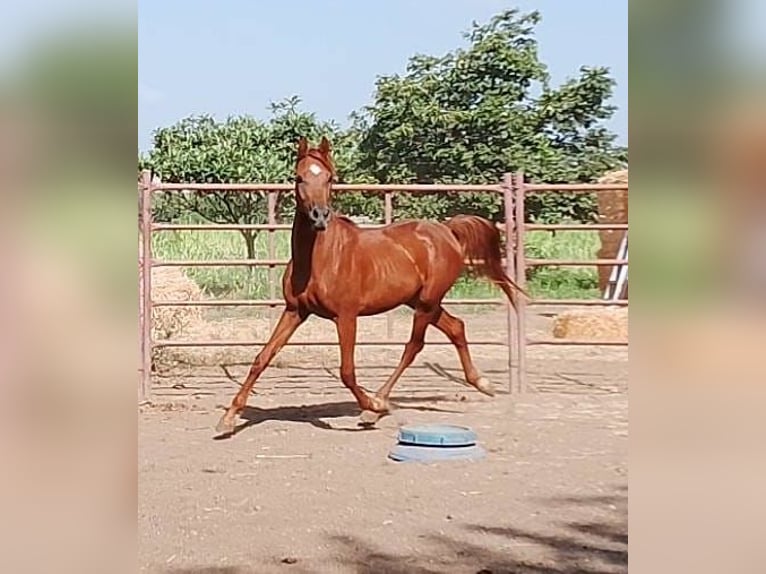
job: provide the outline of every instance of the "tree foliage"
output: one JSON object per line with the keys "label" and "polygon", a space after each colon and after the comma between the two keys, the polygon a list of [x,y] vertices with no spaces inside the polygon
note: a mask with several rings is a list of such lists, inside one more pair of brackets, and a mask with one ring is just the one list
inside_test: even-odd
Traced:
{"label": "tree foliage", "polygon": [[[353,123],[347,130],[299,109],[300,98],[294,97],[272,105],[270,118],[265,122],[248,116],[230,118],[221,123],[208,116],[191,117],[155,132],[153,148],[139,163],[152,169],[166,182],[289,182],[293,174],[296,142],[302,135],[316,141],[323,135],[332,140],[340,181],[393,183],[430,182],[497,183],[506,172],[523,170],[529,180],[551,182],[587,182],[627,162],[627,151],[615,145],[616,136],[603,125],[615,109],[609,103],[614,83],[606,68],[584,66],[561,85],[553,86],[546,65],[540,61],[534,31],[541,18],[538,12],[523,14],[510,8],[483,24],[475,23],[464,35],[467,44],[440,57],[417,54],[410,59],[404,74],[379,77],[372,104],[352,115]],[[267,217],[265,193],[220,192],[211,194],[169,194],[158,201],[155,216],[164,220],[192,211],[212,223],[264,223]],[[398,195],[396,208],[399,216],[443,219],[455,213],[473,213],[500,219],[502,198],[485,194],[459,194],[418,196]],[[596,212],[592,196],[556,194],[531,195],[527,202],[529,216],[534,220],[588,220]],[[360,194],[342,194],[335,203],[345,214],[381,218],[382,199]],[[292,208],[292,194],[282,194],[278,205],[281,215]],[[251,257],[255,235],[243,231]]]}
{"label": "tree foliage", "polygon": [[[411,58],[404,74],[379,77],[373,103],[357,116],[357,126],[365,135],[361,145],[361,166],[381,182],[445,182],[483,183],[500,181],[504,172],[523,170],[530,180],[552,182],[587,182],[624,162],[624,151],[614,146],[615,136],[602,125],[615,109],[608,103],[614,84],[606,68],[580,67],[579,74],[557,87],[552,86],[547,68],[540,60],[533,27],[541,20],[538,12],[523,14],[512,8],[497,15],[485,24],[476,24],[464,35],[468,45],[439,57],[418,55]],[[497,216],[501,211],[499,198],[476,194],[450,196],[402,197],[399,204],[413,216],[444,217],[456,212]],[[593,199],[549,194],[530,198],[531,217],[543,219],[554,213],[578,219],[587,218]]]}
{"label": "tree foliage", "polygon": [[[271,116],[266,122],[250,116],[230,117],[220,122],[209,116],[203,115],[186,118],[171,126],[155,130],[152,149],[138,162],[141,169],[150,169],[166,183],[290,183],[294,173],[296,143],[302,135],[317,140],[323,135],[329,136],[334,146],[334,156],[340,178],[358,180],[358,139],[350,132],[344,132],[335,123],[319,121],[314,114],[299,110],[300,98],[293,97],[271,105]],[[182,193],[162,194],[156,199],[154,215],[157,220],[171,220],[187,213],[193,213],[211,223],[261,224],[267,222],[267,192],[218,191],[211,193]],[[294,202],[293,193],[279,193],[276,212],[280,218],[292,209]],[[249,259],[254,257],[256,231],[242,230]],[[345,200],[354,209],[353,198]]]}

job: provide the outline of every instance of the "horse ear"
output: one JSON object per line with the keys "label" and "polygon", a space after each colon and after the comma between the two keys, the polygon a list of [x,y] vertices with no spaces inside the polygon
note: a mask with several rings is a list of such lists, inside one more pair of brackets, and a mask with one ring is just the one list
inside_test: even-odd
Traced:
{"label": "horse ear", "polygon": [[297,149],[299,159],[307,155],[308,151],[308,142],[305,136],[302,136],[298,142],[298,151]]}
{"label": "horse ear", "polygon": [[330,153],[331,149],[331,145],[328,139],[324,136],[323,136],[320,144],[319,149],[322,154],[326,156]]}

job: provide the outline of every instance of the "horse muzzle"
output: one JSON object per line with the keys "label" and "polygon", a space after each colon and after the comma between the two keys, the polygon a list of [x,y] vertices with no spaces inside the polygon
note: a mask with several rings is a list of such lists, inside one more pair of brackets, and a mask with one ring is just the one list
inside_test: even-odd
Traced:
{"label": "horse muzzle", "polygon": [[327,207],[322,207],[314,206],[309,210],[308,217],[314,229],[320,231],[326,229],[331,217],[331,210]]}

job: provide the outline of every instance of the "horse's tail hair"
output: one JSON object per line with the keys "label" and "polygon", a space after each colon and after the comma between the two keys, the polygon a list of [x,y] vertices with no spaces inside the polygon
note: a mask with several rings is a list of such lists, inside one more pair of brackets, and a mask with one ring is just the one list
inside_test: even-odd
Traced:
{"label": "horse's tail hair", "polygon": [[513,306],[517,307],[517,297],[515,291],[519,291],[529,299],[528,294],[522,289],[504,272],[502,261],[502,250],[500,233],[492,222],[479,216],[467,215],[457,215],[446,222],[447,226],[452,232],[462,247],[464,256],[470,266],[477,274],[485,277],[500,288],[505,294]]}

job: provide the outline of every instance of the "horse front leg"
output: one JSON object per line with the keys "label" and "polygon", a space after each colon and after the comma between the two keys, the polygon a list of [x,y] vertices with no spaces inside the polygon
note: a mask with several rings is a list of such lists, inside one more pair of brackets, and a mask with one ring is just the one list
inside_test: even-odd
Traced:
{"label": "horse front leg", "polygon": [[369,396],[365,391],[358,386],[355,373],[355,351],[357,327],[357,316],[340,316],[336,321],[341,357],[341,364],[340,371],[342,382],[352,393],[362,411],[368,410],[374,407],[374,399]]}
{"label": "horse front leg", "polygon": [[238,416],[245,408],[248,397],[261,373],[265,370],[276,355],[284,346],[296,330],[306,319],[307,315],[301,313],[297,310],[285,309],[267,343],[255,358],[245,381],[236,395],[227,411],[220,420],[216,428],[218,432],[229,434],[234,431]]}

